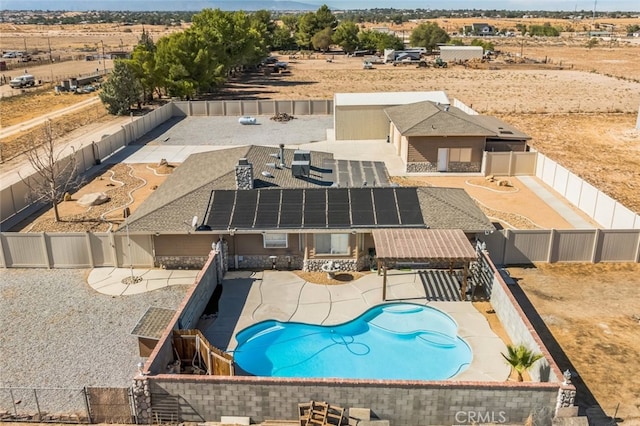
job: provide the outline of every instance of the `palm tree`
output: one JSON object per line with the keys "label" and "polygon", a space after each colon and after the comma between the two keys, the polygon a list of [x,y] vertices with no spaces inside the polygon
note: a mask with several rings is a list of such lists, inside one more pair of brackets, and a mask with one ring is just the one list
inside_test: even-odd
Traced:
{"label": "palm tree", "polygon": [[544,356],[541,354],[535,354],[523,344],[516,345],[507,345],[508,355],[501,354],[507,362],[517,373],[519,382],[523,382],[523,372],[530,369],[535,362]]}

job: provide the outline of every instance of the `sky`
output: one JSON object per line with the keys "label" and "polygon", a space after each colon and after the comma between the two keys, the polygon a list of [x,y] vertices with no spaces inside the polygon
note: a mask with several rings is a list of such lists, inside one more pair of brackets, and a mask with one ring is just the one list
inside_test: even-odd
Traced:
{"label": "sky", "polygon": [[[522,0],[371,0],[266,0],[262,2],[254,0],[201,0],[164,2],[160,0],[160,3],[172,4],[172,8],[176,10],[186,10],[180,5],[189,4],[193,6],[202,4],[206,7],[228,9],[229,4],[238,9],[242,9],[243,3],[253,5],[249,9],[256,10],[255,4],[264,3],[266,9],[274,9],[278,3],[296,2],[308,5],[319,6],[325,4],[334,9],[401,8],[443,9],[447,10],[460,9],[535,10],[564,11],[591,11],[595,10],[600,12],[611,11],[640,11],[640,0]],[[150,10],[154,10],[154,0],[69,0],[65,1],[55,0],[0,0],[0,10]]]}

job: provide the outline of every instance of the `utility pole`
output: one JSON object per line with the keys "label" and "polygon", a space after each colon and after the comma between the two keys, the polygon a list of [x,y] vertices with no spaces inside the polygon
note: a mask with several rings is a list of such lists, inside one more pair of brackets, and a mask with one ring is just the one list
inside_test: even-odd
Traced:
{"label": "utility pole", "polygon": [[102,52],[103,70],[103,75],[107,76],[106,75],[106,60],[104,46],[103,40],[100,40],[102,47]]}
{"label": "utility pole", "polygon": [[52,52],[51,48],[50,39],[51,38],[47,37],[48,42],[49,54],[49,59],[51,64],[53,61],[52,56]]}

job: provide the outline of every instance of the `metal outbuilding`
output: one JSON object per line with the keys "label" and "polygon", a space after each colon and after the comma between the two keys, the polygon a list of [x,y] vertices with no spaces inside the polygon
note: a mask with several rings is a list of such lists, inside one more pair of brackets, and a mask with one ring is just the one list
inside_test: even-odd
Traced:
{"label": "metal outbuilding", "polygon": [[481,59],[483,58],[484,50],[482,46],[439,46],[440,56],[444,61],[448,62],[467,61],[465,60]]}
{"label": "metal outbuilding", "polygon": [[384,111],[387,107],[426,101],[447,105],[451,102],[444,91],[431,91],[429,92],[390,92],[368,93],[338,93],[334,95],[334,127],[336,140],[360,140],[387,139],[390,130],[389,120]]}

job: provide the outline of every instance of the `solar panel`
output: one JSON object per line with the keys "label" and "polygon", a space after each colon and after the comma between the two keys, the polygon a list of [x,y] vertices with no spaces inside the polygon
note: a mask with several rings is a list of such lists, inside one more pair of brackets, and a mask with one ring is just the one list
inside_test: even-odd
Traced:
{"label": "solar panel", "polygon": [[355,226],[373,226],[375,223],[373,212],[373,205],[371,195],[371,188],[352,188],[350,191],[352,218],[352,224]]}
{"label": "solar panel", "polygon": [[349,198],[349,190],[345,188],[341,188],[339,189],[329,189],[327,192],[328,205],[327,212],[328,210],[327,218],[328,226],[333,228],[342,227],[350,227],[351,221]]}
{"label": "solar panel", "polygon": [[282,193],[280,209],[280,216],[279,227],[283,228],[298,228],[302,226],[303,198],[303,189],[287,189],[281,191]]}
{"label": "solar panel", "polygon": [[236,197],[235,206],[231,222],[231,226],[237,228],[252,228],[254,224],[256,209],[258,191],[252,190],[241,190],[236,192]]}
{"label": "solar panel", "polygon": [[400,217],[400,221],[402,225],[423,225],[424,221],[420,207],[418,196],[415,188],[395,188],[396,195]]}
{"label": "solar panel", "polygon": [[326,227],[327,222],[326,213],[327,204],[326,199],[326,189],[305,189],[304,216],[304,228],[315,227]]}
{"label": "solar panel", "polygon": [[373,190],[374,204],[375,202],[376,221],[377,225],[381,226],[388,225],[399,225],[399,219],[395,197],[394,192],[394,188],[374,188]]}
{"label": "solar panel", "polygon": [[274,190],[260,190],[258,196],[258,201],[256,213],[255,226],[262,228],[277,228],[279,216],[280,206],[281,190],[272,189]]}
{"label": "solar panel", "polygon": [[235,191],[218,190],[220,191],[214,191],[213,196],[212,203],[209,210],[206,224],[215,229],[225,229],[229,226],[235,198]]}

